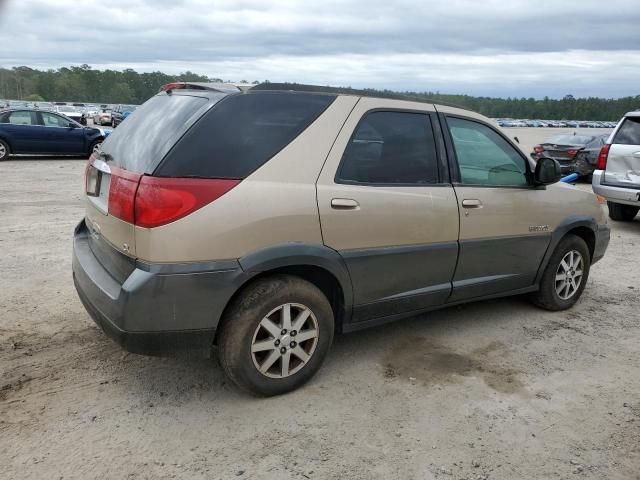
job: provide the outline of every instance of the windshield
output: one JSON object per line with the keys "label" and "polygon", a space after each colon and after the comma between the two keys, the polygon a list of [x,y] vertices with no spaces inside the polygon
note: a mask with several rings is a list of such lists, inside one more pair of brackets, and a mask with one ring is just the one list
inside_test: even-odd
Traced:
{"label": "windshield", "polygon": [[[209,99],[205,97],[173,94],[160,94],[153,97],[138,108],[136,114],[123,123],[109,135],[102,145],[100,154],[109,162],[124,169],[140,173],[152,173],[155,168],[188,127],[202,114],[201,109],[209,104]],[[221,93],[210,96],[215,103],[226,95]]]}
{"label": "windshield", "polygon": [[594,136],[574,135],[565,134],[561,135],[557,135],[550,138],[543,143],[557,144],[568,145],[584,145],[589,143],[594,140]]}

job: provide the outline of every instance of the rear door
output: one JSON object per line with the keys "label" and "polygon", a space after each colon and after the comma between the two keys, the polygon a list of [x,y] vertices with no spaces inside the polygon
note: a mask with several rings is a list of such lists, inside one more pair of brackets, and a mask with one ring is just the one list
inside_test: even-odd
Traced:
{"label": "rear door", "polygon": [[[515,290],[533,285],[537,271],[550,240],[555,208],[545,190],[533,188],[530,184],[529,165],[524,155],[493,127],[480,119],[466,116],[456,109],[456,113],[442,115],[443,121],[447,125],[446,138],[453,163],[452,175],[460,209],[460,254],[453,282],[453,292],[451,302]],[[447,112],[447,107],[437,107]]]}
{"label": "rear door", "polygon": [[638,116],[627,116],[616,131],[613,138],[609,151],[603,183],[630,188],[640,188],[640,115]]}
{"label": "rear door", "polygon": [[9,112],[6,121],[8,122],[3,125],[3,129],[8,136],[14,153],[36,153],[40,151],[40,146],[37,129],[38,122],[37,113],[32,111],[23,110],[17,110]]}
{"label": "rear door", "polygon": [[433,106],[363,97],[354,108],[336,140],[317,182],[317,197],[324,243],[341,254],[351,275],[354,294],[353,321],[358,322],[422,309],[444,303],[451,292],[451,280],[458,255],[458,206],[444,163],[444,146]]}

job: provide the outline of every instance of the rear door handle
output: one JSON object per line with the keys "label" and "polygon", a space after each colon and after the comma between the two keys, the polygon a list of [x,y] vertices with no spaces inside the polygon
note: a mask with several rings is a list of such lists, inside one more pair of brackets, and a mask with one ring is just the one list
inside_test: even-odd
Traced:
{"label": "rear door handle", "polygon": [[482,203],[479,199],[463,199],[462,204],[463,208],[482,208],[483,204]]}
{"label": "rear door handle", "polygon": [[354,210],[359,208],[359,204],[356,200],[352,199],[344,198],[333,198],[331,201],[331,206],[333,209],[344,210]]}

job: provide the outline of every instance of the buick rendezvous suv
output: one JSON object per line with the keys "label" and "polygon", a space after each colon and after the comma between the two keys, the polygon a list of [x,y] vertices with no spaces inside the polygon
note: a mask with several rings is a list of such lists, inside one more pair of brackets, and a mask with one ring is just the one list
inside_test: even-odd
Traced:
{"label": "buick rendezvous suv", "polygon": [[560,167],[554,159],[540,158],[533,172],[525,154],[485,117],[464,109],[393,98],[372,98],[353,92],[266,84],[244,91],[229,85],[193,88],[181,84],[155,95],[111,134],[89,161],[85,172],[86,215],[74,232],[73,279],[84,306],[103,331],[131,352],[158,354],[177,349],[216,351],[222,368],[237,385],[254,394],[266,396],[292,391],[313,376],[324,361],[335,333],[352,331],[447,306],[506,295],[529,294],[536,305],[550,311],[570,308],[582,295],[592,264],[602,258],[609,241],[609,227],[595,196],[558,181]]}

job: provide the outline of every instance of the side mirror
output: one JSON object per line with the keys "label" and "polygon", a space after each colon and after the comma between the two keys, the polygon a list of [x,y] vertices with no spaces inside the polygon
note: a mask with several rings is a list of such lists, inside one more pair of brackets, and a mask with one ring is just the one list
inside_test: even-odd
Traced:
{"label": "side mirror", "polygon": [[71,129],[75,129],[80,127],[75,123],[70,122],[69,124],[69,128]]}
{"label": "side mirror", "polygon": [[562,176],[560,164],[555,160],[548,157],[540,157],[537,161],[534,173],[534,180],[537,185],[546,185],[556,183],[559,181]]}

